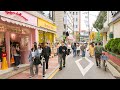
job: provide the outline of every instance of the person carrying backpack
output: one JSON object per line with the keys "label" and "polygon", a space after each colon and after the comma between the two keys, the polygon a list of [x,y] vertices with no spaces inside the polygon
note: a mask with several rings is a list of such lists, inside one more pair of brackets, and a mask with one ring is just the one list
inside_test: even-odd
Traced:
{"label": "person carrying backpack", "polygon": [[102,51],[107,51],[104,49],[105,48],[101,46],[101,43],[96,44],[98,43],[95,44],[95,50],[94,48],[95,54],[96,66],[102,67],[101,66],[101,59]]}

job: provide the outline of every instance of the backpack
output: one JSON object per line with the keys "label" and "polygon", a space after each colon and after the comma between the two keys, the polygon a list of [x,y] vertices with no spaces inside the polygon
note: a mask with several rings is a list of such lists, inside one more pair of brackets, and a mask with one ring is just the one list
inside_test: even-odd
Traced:
{"label": "backpack", "polygon": [[104,48],[100,46],[99,48],[97,45],[95,53],[101,55],[102,55],[102,51],[103,49],[101,48]]}

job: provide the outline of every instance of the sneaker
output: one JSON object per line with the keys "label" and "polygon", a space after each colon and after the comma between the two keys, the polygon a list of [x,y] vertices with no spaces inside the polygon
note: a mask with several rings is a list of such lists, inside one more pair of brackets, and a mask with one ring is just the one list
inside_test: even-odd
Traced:
{"label": "sneaker", "polygon": [[28,77],[30,78],[34,77],[32,76],[34,75],[30,76]]}
{"label": "sneaker", "polygon": [[62,70],[62,68],[59,68],[59,70]]}

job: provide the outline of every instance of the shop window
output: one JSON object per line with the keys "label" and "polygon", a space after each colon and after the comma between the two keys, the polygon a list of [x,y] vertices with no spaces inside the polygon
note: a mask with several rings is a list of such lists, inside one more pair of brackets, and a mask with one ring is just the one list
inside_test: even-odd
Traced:
{"label": "shop window", "polygon": [[2,52],[2,47],[5,47],[5,34],[0,32],[0,61],[2,60],[2,56],[1,58]]}
{"label": "shop window", "polygon": [[27,36],[25,36],[21,38],[21,49],[25,50],[28,49],[30,48],[28,47],[29,45],[28,46],[29,42],[29,37]]}
{"label": "shop window", "polygon": [[0,47],[1,47],[5,46],[5,33],[0,33]]}

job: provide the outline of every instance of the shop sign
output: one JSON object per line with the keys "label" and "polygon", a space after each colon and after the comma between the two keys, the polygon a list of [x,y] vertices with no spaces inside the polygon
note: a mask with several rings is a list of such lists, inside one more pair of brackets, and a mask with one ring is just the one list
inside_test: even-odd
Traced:
{"label": "shop sign", "polygon": [[[24,11],[0,11],[0,14],[1,16],[4,16],[0,18],[8,18],[4,20],[12,23],[15,23],[15,21],[13,22],[13,20],[16,20],[16,22],[20,21],[19,22],[26,23],[32,25],[32,26],[37,26],[37,17],[34,16]],[[27,27],[29,27],[26,25]],[[10,21],[11,20],[11,21]],[[18,23],[17,23],[18,24]],[[20,24],[20,23],[19,24]]]}
{"label": "shop sign", "polygon": [[16,15],[22,18],[26,21],[28,21],[28,19],[23,16],[22,13],[18,12],[6,11],[5,12],[6,14],[15,15]]}
{"label": "shop sign", "polygon": [[48,29],[56,31],[56,26],[53,24],[41,19],[38,19],[38,27],[42,27]]}

